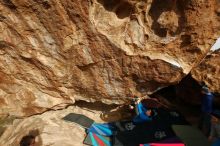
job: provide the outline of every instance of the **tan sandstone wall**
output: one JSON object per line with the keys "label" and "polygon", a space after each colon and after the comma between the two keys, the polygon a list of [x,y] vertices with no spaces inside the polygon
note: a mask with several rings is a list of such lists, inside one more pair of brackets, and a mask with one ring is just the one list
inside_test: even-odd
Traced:
{"label": "tan sandstone wall", "polygon": [[195,78],[199,83],[204,82],[209,88],[212,92],[220,93],[220,49],[219,49],[209,55],[207,55],[205,59],[201,62],[201,64],[194,69],[193,69],[191,73],[193,78]]}
{"label": "tan sandstone wall", "polygon": [[196,65],[204,58],[210,47],[219,35],[219,24],[216,0],[145,0],[141,1],[137,0],[101,0],[0,0],[0,114],[5,114],[7,113],[20,116],[30,115],[44,111],[51,108],[61,108],[78,100],[82,100],[93,101],[98,100],[107,103],[123,103],[125,98],[133,94],[141,95],[150,94],[164,86],[177,83]]}

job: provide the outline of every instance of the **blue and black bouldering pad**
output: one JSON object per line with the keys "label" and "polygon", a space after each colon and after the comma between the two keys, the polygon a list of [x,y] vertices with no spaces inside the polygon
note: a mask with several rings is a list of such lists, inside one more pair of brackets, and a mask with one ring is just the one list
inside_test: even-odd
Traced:
{"label": "blue and black bouldering pad", "polygon": [[163,125],[162,123],[154,122],[145,122],[147,123],[143,123],[136,125],[134,129],[130,131],[128,131],[118,132],[115,136],[113,142],[114,140],[113,146],[137,146],[141,143],[146,143],[155,142],[171,137],[175,136],[175,134],[171,128],[171,126],[169,125]]}
{"label": "blue and black bouldering pad", "polygon": [[134,121],[120,121],[112,123],[114,124],[117,130],[117,132],[130,131],[132,131],[135,127],[136,125],[132,122]]}
{"label": "blue and black bouldering pad", "polygon": [[86,129],[88,129],[94,122],[95,121],[83,115],[74,113],[71,113],[62,118],[66,121],[72,122],[76,124],[77,124],[82,127]]}
{"label": "blue and black bouldering pad", "polygon": [[187,125],[188,123],[185,119],[178,111],[160,109],[156,111],[159,113],[154,117],[152,121],[136,124],[132,130],[122,131],[118,131],[116,135],[113,138],[113,146],[137,146],[141,143],[147,143],[156,142],[172,137],[176,136],[176,135],[172,129],[172,125],[175,124],[183,125]]}

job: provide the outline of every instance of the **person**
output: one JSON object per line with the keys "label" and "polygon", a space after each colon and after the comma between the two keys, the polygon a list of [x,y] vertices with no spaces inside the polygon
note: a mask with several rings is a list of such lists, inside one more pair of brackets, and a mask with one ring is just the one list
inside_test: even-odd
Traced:
{"label": "person", "polygon": [[137,115],[133,120],[134,123],[140,123],[148,121],[151,121],[152,120],[153,112],[151,109],[147,109],[147,107],[146,107],[142,104],[140,99],[138,100],[137,101],[137,108],[136,112],[137,110]]}
{"label": "person", "polygon": [[35,137],[32,135],[27,135],[23,137],[20,142],[20,146],[35,146]]}
{"label": "person", "polygon": [[209,138],[210,141],[214,141],[213,142],[212,146],[220,146],[220,111],[218,110],[216,110],[212,112],[211,119],[211,130]]}
{"label": "person", "polygon": [[132,112],[135,108],[136,104],[138,100],[138,97],[136,96],[132,96],[132,97],[131,100],[132,98],[130,105],[129,103],[129,108]]}
{"label": "person", "polygon": [[214,97],[212,93],[211,93],[206,85],[205,84],[202,88],[202,92],[203,96],[202,97],[201,110],[201,114],[199,123],[198,127],[204,134],[204,135],[208,137],[210,133],[211,123],[211,115],[213,103],[213,99]]}

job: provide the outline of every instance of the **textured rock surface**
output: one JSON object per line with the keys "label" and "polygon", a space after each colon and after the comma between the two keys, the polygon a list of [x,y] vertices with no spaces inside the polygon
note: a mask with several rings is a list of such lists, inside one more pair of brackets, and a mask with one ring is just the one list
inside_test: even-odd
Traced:
{"label": "textured rock surface", "polygon": [[201,82],[205,82],[205,83],[209,88],[212,92],[220,93],[220,50],[216,50],[216,51],[209,55],[203,60],[199,66],[194,69],[193,69],[191,73],[193,78],[197,80],[197,81],[201,83]]}
{"label": "textured rock surface", "polygon": [[50,108],[56,107],[60,108],[77,100],[100,100],[106,103],[122,103],[124,97],[134,94],[149,94],[161,87],[179,82],[184,75],[190,72],[191,68],[199,63],[201,59],[205,56],[213,42],[218,35],[218,27],[217,16],[218,12],[215,0],[193,0],[189,1],[179,0],[147,0],[145,1],[133,0],[42,0],[0,0],[0,99],[0,113],[8,113],[16,115],[30,115],[44,111]]}
{"label": "textured rock surface", "polygon": [[18,146],[20,141],[23,136],[28,134],[37,135],[36,140],[36,145],[39,146],[83,146],[83,141],[85,137],[85,130],[77,125],[74,124],[70,122],[67,122],[61,119],[63,117],[69,113],[73,112],[76,113],[83,114],[93,119],[97,122],[102,122],[102,121],[99,117],[99,112],[95,111],[89,111],[76,107],[68,107],[70,108],[64,110],[54,111],[47,112],[41,115],[38,115],[23,119],[20,119],[14,120],[12,125],[8,126],[6,130],[2,136],[0,138],[0,145],[3,146]]}

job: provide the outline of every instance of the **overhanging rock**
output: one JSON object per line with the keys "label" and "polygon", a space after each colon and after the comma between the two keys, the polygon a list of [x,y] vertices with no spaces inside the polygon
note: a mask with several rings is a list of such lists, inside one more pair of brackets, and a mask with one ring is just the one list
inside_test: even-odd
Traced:
{"label": "overhanging rock", "polygon": [[212,92],[220,93],[220,50],[217,50],[211,54],[207,56],[206,57],[201,63],[198,67],[194,68],[191,73],[193,78],[197,80],[197,81],[201,83],[204,82]]}
{"label": "overhanging rock", "polygon": [[39,1],[33,0],[8,0],[0,2],[0,8],[1,12],[0,23],[0,113],[8,113],[18,115],[30,115],[41,112],[54,107],[60,108],[77,100],[85,100],[89,101],[98,100],[107,103],[124,103],[124,97],[128,97],[133,94],[139,95],[150,94],[161,87],[179,82],[185,75],[189,73],[193,66],[197,65],[209,50],[210,47],[219,35],[219,28],[217,5],[215,0],[204,1],[200,0],[193,0],[189,1],[179,0],[150,0],[146,1],[130,0],[46,0]]}

